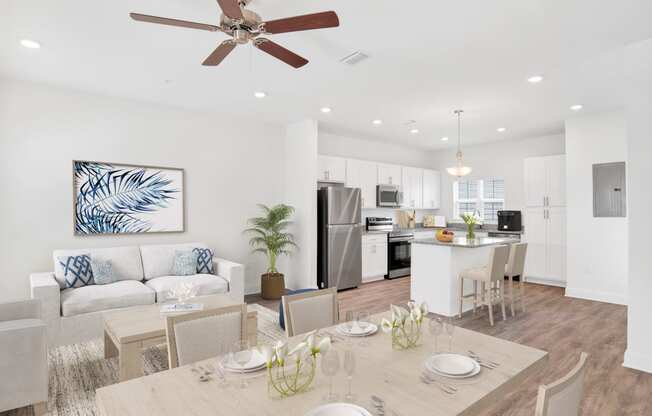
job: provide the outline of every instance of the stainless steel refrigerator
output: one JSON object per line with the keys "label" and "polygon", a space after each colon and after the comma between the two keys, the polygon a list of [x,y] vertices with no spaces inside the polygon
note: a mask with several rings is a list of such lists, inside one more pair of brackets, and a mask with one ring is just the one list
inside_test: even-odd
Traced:
{"label": "stainless steel refrigerator", "polygon": [[318,190],[318,257],[317,264],[319,288],[335,287],[339,290],[357,287],[361,282],[362,275],[361,248],[362,225],[361,220],[361,190],[357,188],[349,188],[341,187],[326,187]]}

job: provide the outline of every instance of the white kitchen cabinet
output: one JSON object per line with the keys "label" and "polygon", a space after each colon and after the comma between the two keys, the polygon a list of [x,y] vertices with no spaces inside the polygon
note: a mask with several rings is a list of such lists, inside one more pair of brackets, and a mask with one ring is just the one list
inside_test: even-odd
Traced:
{"label": "white kitchen cabinet", "polygon": [[423,202],[422,191],[423,193],[423,169],[407,167],[402,167],[402,191],[404,200],[403,207],[417,209],[422,208]]}
{"label": "white kitchen cabinet", "polygon": [[525,228],[524,241],[528,243],[525,272],[526,279],[564,286],[566,279],[565,275],[566,267],[566,215],[564,207],[536,207],[527,209],[524,214],[524,222]]}
{"label": "white kitchen cabinet", "polygon": [[362,208],[377,208],[376,193],[376,186],[378,183],[378,165],[374,162],[351,159],[347,159],[346,164],[346,186],[360,188],[361,190],[361,200]]}
{"label": "white kitchen cabinet", "polygon": [[401,174],[402,168],[398,165],[382,164],[378,164],[378,184],[387,184],[401,186],[402,182]]}
{"label": "white kitchen cabinet", "polygon": [[388,251],[387,234],[383,233],[379,234],[365,234],[362,238],[362,281],[365,282],[382,279],[387,273],[387,261]]}
{"label": "white kitchen cabinet", "polygon": [[434,170],[424,169],[423,172],[423,201],[422,208],[427,209],[439,209],[441,201],[441,177],[439,172]]}
{"label": "white kitchen cabinet", "polygon": [[346,180],[346,160],[343,158],[319,155],[318,160],[318,181],[335,182],[339,182],[344,183]]}
{"label": "white kitchen cabinet", "polygon": [[524,164],[525,199],[527,207],[544,207],[566,206],[565,189],[565,155],[550,156],[531,158],[525,158]]}

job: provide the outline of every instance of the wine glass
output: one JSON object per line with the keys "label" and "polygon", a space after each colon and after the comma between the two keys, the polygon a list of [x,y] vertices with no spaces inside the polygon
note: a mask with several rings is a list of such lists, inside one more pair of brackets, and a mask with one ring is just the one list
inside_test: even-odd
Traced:
{"label": "wine glass", "polygon": [[452,317],[445,320],[444,325],[445,330],[448,335],[449,339],[449,352],[452,352],[452,342],[453,334],[455,330],[455,326],[453,323],[453,319]]}
{"label": "wine glass", "polygon": [[218,355],[217,360],[217,364],[215,367],[215,371],[219,380],[220,387],[226,387],[229,385],[224,368],[226,364],[230,358],[230,345],[226,342],[219,342],[217,349]]}
{"label": "wine glass", "polygon": [[435,354],[437,354],[438,350],[438,336],[442,333],[443,327],[443,322],[441,318],[439,317],[435,317],[429,320],[429,330],[430,334],[434,336],[435,340]]}
{"label": "wine glass", "polygon": [[369,318],[370,317],[369,313],[365,311],[360,311],[357,316],[357,324],[361,331],[363,335],[361,340],[360,345],[364,347],[368,345],[366,338],[367,331],[370,325]]}
{"label": "wine glass", "polygon": [[244,366],[251,360],[252,356],[252,352],[250,346],[249,340],[238,340],[232,344],[231,358],[239,366],[241,375],[241,379],[240,388],[247,388],[247,383],[244,374]]}
{"label": "wine glass", "polygon": [[349,335],[351,334],[354,324],[355,318],[356,320],[355,313],[350,310],[346,312],[345,323],[346,330],[348,331]]}
{"label": "wine glass", "polygon": [[351,349],[346,349],[344,357],[344,369],[347,375],[348,391],[344,398],[347,401],[352,402],[355,400],[355,396],[352,392],[352,379],[355,372],[356,362],[355,356],[355,352]]}
{"label": "wine glass", "polygon": [[321,366],[323,374],[329,377],[329,391],[327,395],[322,399],[326,402],[333,402],[338,399],[338,395],[333,392],[333,378],[337,373],[340,366],[340,362],[338,353],[336,350],[330,349],[321,359]]}

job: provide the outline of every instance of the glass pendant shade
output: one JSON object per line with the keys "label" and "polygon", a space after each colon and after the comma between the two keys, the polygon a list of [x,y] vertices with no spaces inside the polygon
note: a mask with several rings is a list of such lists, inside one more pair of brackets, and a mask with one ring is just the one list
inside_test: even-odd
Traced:
{"label": "glass pendant shade", "polygon": [[455,167],[447,168],[447,171],[451,176],[460,177],[466,176],[472,172],[472,167],[464,166],[463,161],[463,155],[461,149],[461,114],[464,110],[456,110],[455,113],[458,117],[458,150],[456,154],[456,158],[457,162]]}

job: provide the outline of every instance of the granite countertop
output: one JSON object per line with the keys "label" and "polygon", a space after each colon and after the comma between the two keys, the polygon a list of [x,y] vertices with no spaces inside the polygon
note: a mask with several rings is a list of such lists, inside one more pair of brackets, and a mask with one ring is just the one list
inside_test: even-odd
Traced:
{"label": "granite countertop", "polygon": [[454,247],[469,248],[475,248],[507,244],[517,243],[519,240],[508,238],[495,238],[483,237],[470,240],[465,237],[455,237],[452,242],[448,243],[439,241],[431,238],[427,239],[416,239],[411,243],[414,244],[433,245]]}

